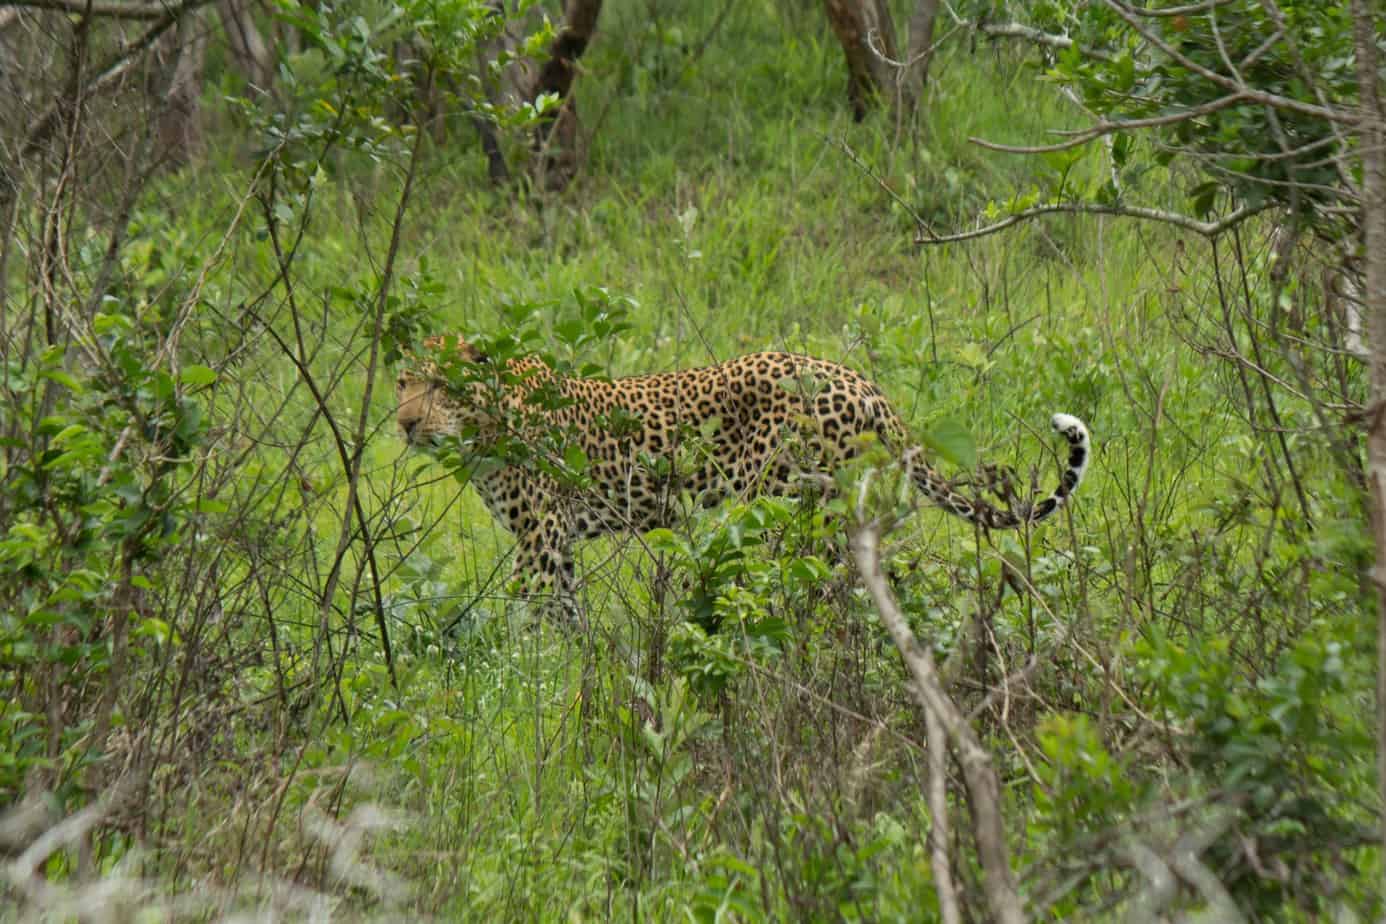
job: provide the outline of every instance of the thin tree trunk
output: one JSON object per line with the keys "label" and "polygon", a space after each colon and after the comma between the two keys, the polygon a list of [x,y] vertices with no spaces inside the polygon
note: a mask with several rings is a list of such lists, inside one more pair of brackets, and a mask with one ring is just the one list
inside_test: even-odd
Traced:
{"label": "thin tree trunk", "polygon": [[576,75],[575,63],[585,51],[595,32],[603,2],[599,0],[569,0],[565,5],[565,24],[556,37],[548,60],[542,68],[534,85],[532,98],[536,98],[540,93],[551,92],[565,98],[570,91]]}
{"label": "thin tree trunk", "polygon": [[186,164],[201,147],[200,95],[202,91],[207,40],[205,20],[200,9],[187,11],[180,21],[174,37],[174,61],[158,117],[158,135],[162,154],[174,165]]}
{"label": "thin tree trunk", "polygon": [[900,87],[898,104],[901,118],[911,117],[915,112],[927,81],[937,14],[940,0],[919,0],[909,21],[908,46],[904,60],[905,68]]}
{"label": "thin tree trunk", "polygon": [[892,62],[897,58],[895,31],[888,7],[882,0],[825,0],[825,9],[831,26],[844,50],[848,71],[848,95],[856,121],[861,121],[869,109],[878,104],[881,98],[890,96],[894,83]]}
{"label": "thin tree trunk", "polygon": [[953,880],[948,848],[950,840],[947,801],[947,777],[949,742],[939,718],[931,711],[925,710],[928,772],[927,796],[930,818],[928,838],[930,859],[942,924],[961,924],[962,919],[956,886]]}
{"label": "thin tree trunk", "polygon": [[1361,119],[1359,129],[1363,174],[1361,203],[1365,280],[1362,302],[1369,333],[1371,396],[1367,443],[1371,525],[1375,546],[1375,563],[1372,576],[1377,595],[1378,666],[1377,683],[1378,787],[1382,810],[1381,827],[1382,848],[1386,851],[1386,116],[1383,112],[1378,85],[1376,29],[1368,0],[1352,0]]}
{"label": "thin tree trunk", "polygon": [[557,189],[566,186],[576,172],[580,159],[580,127],[571,90],[577,74],[576,63],[588,46],[595,32],[602,6],[602,0],[568,0],[565,4],[565,23],[555,39],[548,59],[541,68],[527,96],[532,102],[544,94],[555,94],[561,103],[556,115],[540,124],[535,143],[541,157],[535,165],[543,185]]}
{"label": "thin tree trunk", "polygon": [[219,0],[217,7],[232,54],[245,77],[253,86],[266,93],[270,91],[274,81],[274,62],[268,47],[252,17],[249,0]]}
{"label": "thin tree trunk", "polygon": [[493,186],[500,186],[509,182],[511,177],[495,126],[487,117],[474,110],[469,117],[478,133],[482,149],[488,163],[488,176]]}
{"label": "thin tree trunk", "polygon": [[[525,88],[531,82],[529,62],[522,56],[512,54],[520,45],[520,37],[506,21],[497,35],[478,45],[478,79],[488,101],[496,107],[514,107],[524,100]],[[511,176],[495,123],[480,111],[472,110],[471,119],[477,131],[488,163],[488,174],[494,186],[509,183]],[[505,20],[507,13],[503,0],[491,0],[488,4],[491,17]],[[503,55],[511,55],[508,64],[497,71],[495,65]]]}

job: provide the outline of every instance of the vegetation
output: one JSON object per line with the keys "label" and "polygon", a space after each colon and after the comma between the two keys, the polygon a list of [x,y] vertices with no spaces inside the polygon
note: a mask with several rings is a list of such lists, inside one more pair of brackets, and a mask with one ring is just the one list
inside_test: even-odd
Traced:
{"label": "vegetation", "polygon": [[[271,10],[189,4],[120,17],[65,3],[0,7],[8,81],[0,274],[0,920],[266,915],[531,920],[996,920],[1009,887],[1023,916],[1044,920],[1366,920],[1383,914],[1375,606],[1371,429],[1383,427],[1373,376],[1367,215],[1371,100],[1362,97],[1360,24],[1381,45],[1381,15],[1324,3],[1222,3],[1153,20],[1204,69],[1181,67],[1108,5],[1037,4],[1025,29],[941,21],[918,108],[862,112],[822,13],[800,0],[747,4],[612,3],[561,94],[502,78],[569,35],[557,10],[500,16],[482,2],[339,5],[279,1]],[[986,535],[915,503],[889,460],[869,453],[832,499],[760,499],[695,510],[677,528],[583,544],[579,569],[587,632],[564,631],[506,586],[511,542],[464,484],[474,457],[407,452],[394,427],[393,372],[425,334],[444,330],[588,374],[621,375],[708,363],[754,349],[788,349],[840,360],[877,380],[946,468],[1045,463],[1001,479],[1000,493],[1024,496],[1060,465],[1043,424],[1055,410],[1087,420],[1097,448],[1083,492],[1040,531]],[[1255,56],[1236,78],[1264,95],[1222,103],[1204,73]],[[1086,143],[1023,156],[968,141],[1047,146],[1061,128]],[[582,461],[542,444],[530,461],[581,478]],[[1298,42],[1261,44],[1277,10]]]}

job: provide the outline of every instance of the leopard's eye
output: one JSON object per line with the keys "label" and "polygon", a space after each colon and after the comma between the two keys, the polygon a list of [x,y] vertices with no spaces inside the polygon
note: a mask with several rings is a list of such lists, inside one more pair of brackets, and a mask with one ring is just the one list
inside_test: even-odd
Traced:
{"label": "leopard's eye", "polygon": [[397,379],[396,384],[397,389],[402,389],[406,386],[407,380],[405,375],[401,374]]}

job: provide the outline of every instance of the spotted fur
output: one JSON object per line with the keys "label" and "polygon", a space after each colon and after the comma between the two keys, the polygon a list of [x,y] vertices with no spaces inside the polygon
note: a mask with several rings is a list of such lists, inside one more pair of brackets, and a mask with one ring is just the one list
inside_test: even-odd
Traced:
{"label": "spotted fur", "polygon": [[[1011,512],[961,494],[925,462],[881,390],[855,371],[827,360],[781,352],[753,353],[705,368],[609,380],[563,376],[533,356],[494,365],[461,338],[431,337],[424,344],[445,367],[466,362],[466,383],[449,385],[437,362],[428,360],[401,374],[397,384],[398,422],[409,443],[427,445],[439,438],[473,432],[483,446],[508,436],[535,445],[547,435],[574,441],[588,459],[588,485],[576,489],[530,466],[512,464],[479,473],[473,480],[488,508],[519,540],[514,570],[532,592],[554,594],[571,601],[574,588],[573,541],[626,530],[639,532],[671,524],[681,491],[690,491],[708,507],[729,496],[797,494],[807,477],[826,474],[859,451],[861,435],[872,433],[910,464],[914,482],[924,495],[947,511],[987,529],[1005,529],[1045,520],[1064,504],[1080,484],[1089,460],[1089,434],[1081,420],[1057,413],[1051,422],[1068,444],[1068,464],[1054,492],[1036,504]],[[701,432],[703,452],[686,471],[676,471],[680,447]]]}

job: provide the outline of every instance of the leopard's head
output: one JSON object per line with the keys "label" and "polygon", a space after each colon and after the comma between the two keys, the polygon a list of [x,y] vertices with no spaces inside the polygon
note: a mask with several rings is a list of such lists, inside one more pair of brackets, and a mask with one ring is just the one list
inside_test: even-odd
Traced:
{"label": "leopard's head", "polygon": [[482,381],[464,381],[472,377],[463,370],[464,364],[479,365],[487,363],[485,355],[460,337],[432,336],[422,343],[431,355],[426,359],[414,357],[412,364],[401,370],[396,383],[397,419],[406,441],[413,445],[428,445],[443,437],[459,435],[468,426],[483,426],[493,415],[487,411],[492,402],[485,399],[489,391]]}

